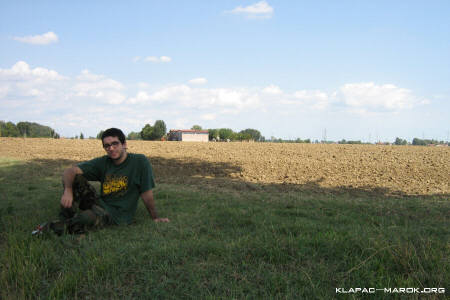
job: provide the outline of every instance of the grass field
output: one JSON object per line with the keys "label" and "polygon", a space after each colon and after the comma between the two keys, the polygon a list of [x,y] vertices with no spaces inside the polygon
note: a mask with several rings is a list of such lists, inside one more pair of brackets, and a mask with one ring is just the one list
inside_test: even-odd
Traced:
{"label": "grass field", "polygon": [[[424,295],[386,294],[378,291],[375,295],[336,294],[336,288],[393,288],[397,287],[446,288],[446,294],[426,294],[427,299],[448,298],[450,278],[450,198],[445,183],[430,184],[430,191],[439,189],[440,193],[397,193],[388,192],[385,186],[343,187],[329,186],[318,183],[305,184],[245,179],[252,176],[243,165],[197,159],[184,163],[179,157],[159,155],[154,161],[155,173],[164,173],[155,190],[156,201],[160,215],[172,219],[168,224],[154,224],[140,203],[134,225],[115,226],[83,235],[35,238],[30,233],[38,223],[56,217],[61,193],[61,173],[64,168],[81,159],[68,155],[69,149],[64,148],[65,154],[51,158],[46,151],[38,150],[29,159],[0,152],[0,299],[140,299],[173,298],[208,299],[345,299],[349,298],[396,299],[404,298],[421,299]],[[232,171],[220,177],[216,172],[181,172],[177,169],[221,170],[226,167]],[[441,175],[430,174],[431,181],[437,182]],[[241,172],[244,178],[229,175]],[[148,144],[157,149],[162,144]],[[447,170],[437,169],[438,174]]]}

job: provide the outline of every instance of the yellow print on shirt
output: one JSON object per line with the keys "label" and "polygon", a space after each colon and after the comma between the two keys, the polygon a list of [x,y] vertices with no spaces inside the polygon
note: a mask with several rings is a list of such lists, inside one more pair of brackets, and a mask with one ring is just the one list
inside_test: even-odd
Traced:
{"label": "yellow print on shirt", "polygon": [[123,192],[123,193],[127,190],[128,184],[128,180],[127,176],[122,176],[106,175],[105,180],[102,186],[104,195],[117,194],[115,193]]}

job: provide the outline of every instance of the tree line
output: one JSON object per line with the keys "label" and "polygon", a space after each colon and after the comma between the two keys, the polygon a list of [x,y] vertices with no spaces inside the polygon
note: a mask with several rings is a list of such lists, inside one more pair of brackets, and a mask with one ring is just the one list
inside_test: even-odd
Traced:
{"label": "tree line", "polygon": [[44,138],[56,138],[57,140],[61,136],[53,129],[51,127],[32,122],[20,122],[16,124],[10,122],[0,121],[0,137],[21,137]]}
{"label": "tree line", "polygon": [[411,144],[414,145],[433,145],[431,144],[438,145],[445,145],[445,144],[450,146],[450,144],[447,140],[447,142],[435,140],[433,139],[424,139],[414,138]]}
{"label": "tree line", "polygon": [[[208,131],[209,141],[247,141],[264,142],[287,143],[313,143],[310,139],[303,140],[299,138],[295,139],[284,139],[273,137],[267,139],[261,135],[260,131],[255,129],[250,128],[236,132],[229,128],[204,129],[199,125],[192,125],[191,130],[203,130]],[[21,137],[44,138],[60,138],[60,136],[55,130],[50,127],[33,122],[19,122],[15,124],[11,122],[0,121],[0,137]],[[127,136],[127,140],[167,140],[167,126],[163,120],[157,120],[153,125],[147,124],[138,132],[130,132]],[[395,145],[416,145],[420,146],[433,145],[450,145],[448,141],[440,141],[432,139],[425,139],[413,138],[410,144],[407,140],[397,137],[393,143]],[[314,143],[327,143],[350,144],[365,144],[358,140],[347,140],[343,139],[337,142],[331,141],[314,141]],[[85,139],[83,132],[74,137],[77,139]],[[96,135],[99,140],[104,131],[102,130]]]}
{"label": "tree line", "polygon": [[[199,125],[193,125],[190,130],[203,130],[208,131],[209,141],[248,141],[250,140],[264,143],[265,139],[258,130],[254,129],[247,129],[236,132],[229,128],[209,129],[204,129]],[[157,120],[153,125],[147,124],[138,132],[130,132],[127,136],[127,140],[168,140],[166,123],[162,120]],[[97,138],[100,139],[104,131],[102,130],[97,134]]]}
{"label": "tree line", "polygon": [[[236,132],[229,128],[220,128],[218,129],[208,129],[209,139],[211,141],[248,141],[263,142],[265,141],[265,137],[261,135],[260,131],[250,128]],[[198,127],[200,125],[194,125],[193,128]]]}
{"label": "tree line", "polygon": [[[131,132],[127,135],[127,139],[130,140],[162,140],[166,139],[167,128],[165,122],[162,120],[157,120],[153,125],[147,124],[138,132]],[[97,135],[97,139],[101,139],[102,133],[103,135],[104,130],[101,130]]]}

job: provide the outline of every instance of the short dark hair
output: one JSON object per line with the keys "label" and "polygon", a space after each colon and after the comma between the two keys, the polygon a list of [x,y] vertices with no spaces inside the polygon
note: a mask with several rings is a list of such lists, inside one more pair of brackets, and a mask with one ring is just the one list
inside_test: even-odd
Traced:
{"label": "short dark hair", "polygon": [[117,137],[122,144],[126,143],[125,142],[125,136],[123,132],[120,129],[116,128],[109,128],[103,132],[101,137],[102,143],[104,138],[109,136],[113,137]]}

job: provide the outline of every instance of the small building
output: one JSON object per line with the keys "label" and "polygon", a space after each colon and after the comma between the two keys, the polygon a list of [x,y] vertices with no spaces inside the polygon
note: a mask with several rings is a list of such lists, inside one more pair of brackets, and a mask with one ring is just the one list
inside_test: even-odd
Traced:
{"label": "small building", "polygon": [[168,140],[171,141],[183,141],[202,142],[208,142],[209,140],[209,132],[206,130],[170,130],[168,134]]}

